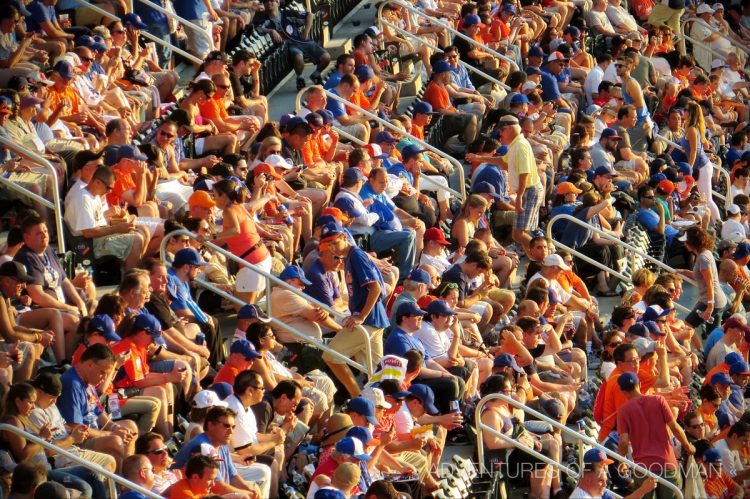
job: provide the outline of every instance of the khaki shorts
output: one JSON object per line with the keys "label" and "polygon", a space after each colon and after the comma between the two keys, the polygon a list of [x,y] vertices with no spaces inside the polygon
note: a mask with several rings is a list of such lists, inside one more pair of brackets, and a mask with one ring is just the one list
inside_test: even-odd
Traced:
{"label": "khaki shorts", "polygon": [[135,234],[113,234],[93,239],[93,248],[95,257],[100,258],[104,256],[113,256],[120,260],[125,260],[129,254],[136,236]]}
{"label": "khaki shorts", "polygon": [[[73,453],[79,457],[87,461],[98,465],[106,469],[114,469],[116,464],[114,457],[110,455],[90,450],[77,448]],[[77,466],[79,464],[70,460],[66,457],[62,455],[55,456],[55,467]]]}
{"label": "khaki shorts", "polygon": [[[328,345],[330,348],[348,358],[354,357],[355,361],[366,367],[367,358],[365,344],[361,335],[358,331],[349,329],[341,329],[334,337]],[[363,325],[369,335],[372,357],[373,366],[379,362],[383,354],[383,343],[382,338],[384,329]],[[322,357],[324,361],[334,364],[345,364],[342,360],[334,357],[327,352],[324,352]]]}

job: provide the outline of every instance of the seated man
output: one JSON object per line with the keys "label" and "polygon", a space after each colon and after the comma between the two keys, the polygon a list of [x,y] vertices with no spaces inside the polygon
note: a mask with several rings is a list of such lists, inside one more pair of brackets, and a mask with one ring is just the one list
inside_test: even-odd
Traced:
{"label": "seated man", "polygon": [[94,173],[91,182],[77,190],[72,190],[65,201],[65,212],[64,219],[71,231],[72,235],[93,239],[93,247],[94,257],[112,256],[124,262],[125,269],[137,267],[144,255],[150,239],[148,229],[136,225],[134,217],[118,206],[109,207],[102,197],[111,190],[115,181],[114,171],[107,167],[100,167]]}

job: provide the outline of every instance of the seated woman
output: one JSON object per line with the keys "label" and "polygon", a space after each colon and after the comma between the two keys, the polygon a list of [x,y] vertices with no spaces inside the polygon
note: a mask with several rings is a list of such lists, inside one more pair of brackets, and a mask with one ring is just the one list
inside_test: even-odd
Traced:
{"label": "seated woman", "polygon": [[220,133],[214,123],[203,118],[200,112],[200,106],[206,104],[214,95],[216,88],[212,81],[204,79],[190,83],[188,87],[190,91],[189,95],[180,102],[179,106],[189,114],[189,124],[185,128],[191,133],[198,135],[207,134],[206,136],[195,138],[195,156],[203,156],[209,151],[221,150],[221,155],[237,153],[237,140],[235,135],[231,133]]}

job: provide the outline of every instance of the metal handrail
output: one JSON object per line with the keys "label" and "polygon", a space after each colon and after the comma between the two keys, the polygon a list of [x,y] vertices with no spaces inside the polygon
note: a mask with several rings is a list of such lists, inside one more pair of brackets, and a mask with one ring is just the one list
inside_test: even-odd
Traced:
{"label": "metal handrail", "polygon": [[459,172],[460,192],[455,191],[449,187],[448,189],[456,195],[460,196],[461,202],[466,198],[465,185],[463,166],[454,158],[428,143],[397,127],[389,122],[334,93],[324,89],[327,97],[332,98],[348,107],[356,110],[394,132],[403,135],[428,150],[447,160],[454,165],[455,169]]}
{"label": "metal handrail", "polygon": [[[361,332],[365,340],[366,354],[368,366],[363,366],[322,343],[317,341],[293,327],[273,317],[270,295],[267,300],[267,313],[275,324],[284,328],[306,342],[326,352],[349,365],[370,376],[374,373],[369,335],[367,331],[362,325],[357,325],[352,329]],[[221,254],[238,264],[256,272],[275,284],[283,287],[338,318],[343,318],[347,316],[293,287],[276,276],[257,266],[246,261],[211,242],[202,243],[211,250]],[[185,229],[179,229],[165,235],[160,246],[160,257],[163,263],[168,264],[165,257],[167,243],[172,237],[183,235],[193,239],[198,239],[198,235]],[[200,278],[196,280],[200,285],[241,306],[247,303]],[[270,291],[270,285],[265,290]]]}
{"label": "metal handrail", "polygon": [[[567,220],[583,227],[595,233],[604,238],[615,242],[624,248],[642,257],[666,271],[672,273],[678,273],[675,269],[645,253],[631,245],[604,231],[568,214],[559,214],[550,219],[547,225],[547,235],[551,239],[551,228],[554,223],[559,220]],[[681,277],[684,281],[697,286],[696,280],[686,277]]]}
{"label": "metal handrail", "polygon": [[680,499],[684,497],[681,490],[675,485],[660,476],[641,466],[624,456],[607,448],[588,436],[579,433],[535,410],[504,394],[497,393],[484,396],[477,404],[475,411],[476,426],[478,434],[477,439],[477,447],[479,463],[484,473],[484,446],[482,436],[482,430],[492,429],[481,423],[482,410],[488,401],[498,399],[536,418],[549,424],[562,432],[603,452],[611,458],[636,470],[655,480],[660,484],[675,492]]}
{"label": "metal handrail", "polygon": [[726,195],[721,194],[714,190],[712,190],[713,195],[724,201],[725,211],[733,201],[730,196],[731,192],[731,178],[729,172],[724,169],[721,165],[716,165],[714,170],[718,170],[719,174],[725,178],[727,189]]}
{"label": "metal handrail", "polygon": [[[681,22],[681,34],[687,33],[686,29],[688,24],[693,23],[699,23],[713,33],[718,35],[728,41],[732,44],[743,50],[746,54],[750,54],[750,47],[730,38],[725,34],[716,28],[705,22],[702,18],[696,17],[690,17]],[[707,47],[709,50],[723,58],[725,56]],[[691,38],[687,37],[690,42],[695,43]],[[683,46],[682,48],[684,54],[684,40],[682,42]]]}
{"label": "metal handrail", "polygon": [[[399,27],[387,20],[381,17],[382,8],[386,3],[382,3],[378,10],[378,17],[377,21],[382,25],[385,25],[410,38],[416,39],[420,43],[439,53],[445,53],[440,47],[436,46],[414,34]],[[507,90],[511,90],[510,87],[499,80],[471,65],[460,60],[457,62],[469,71],[476,73],[494,83]]]}
{"label": "metal handrail", "polygon": [[[203,64],[202,60],[192,54],[183,50],[176,46],[157,37],[146,31],[140,31],[141,35],[158,44],[171,49],[175,53],[179,54],[189,60],[196,64]],[[85,0],[74,0],[84,6],[93,10],[99,14],[112,20],[121,22],[120,18],[104,10],[97,6],[92,4]]]}
{"label": "metal handrail", "polygon": [[110,480],[110,494],[112,498],[116,497],[117,493],[114,486],[115,482],[124,487],[134,490],[147,497],[154,499],[160,499],[161,496],[110,471],[93,462],[84,459],[64,449],[42,439],[16,426],[4,423],[0,423],[0,431],[6,431],[20,436],[46,449],[63,456],[77,464],[104,476]]}
{"label": "metal handrail", "polygon": [[32,161],[48,169],[51,176],[53,185],[52,192],[53,199],[51,203],[46,199],[42,198],[19,186],[8,181],[4,183],[18,192],[24,194],[54,211],[55,217],[55,223],[57,234],[57,242],[59,253],[64,255],[65,249],[63,226],[63,214],[60,200],[59,181],[56,169],[52,163],[37,153],[8,139],[8,138],[0,136],[0,144],[14,151]]}
{"label": "metal handrail", "polygon": [[399,5],[413,13],[427,20],[434,25],[443,28],[473,45],[478,48],[491,54],[496,57],[506,61],[516,67],[516,61],[480,43],[468,36],[458,31],[451,26],[438,19],[423,12],[417,9],[411,5],[401,0],[388,0],[386,3]]}

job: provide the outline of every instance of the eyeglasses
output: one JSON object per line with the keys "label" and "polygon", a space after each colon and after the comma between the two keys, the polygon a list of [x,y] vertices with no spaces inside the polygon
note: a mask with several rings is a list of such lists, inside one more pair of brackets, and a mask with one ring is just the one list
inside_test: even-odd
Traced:
{"label": "eyeglasses", "polygon": [[169,451],[168,450],[166,447],[162,447],[162,448],[155,449],[147,452],[147,454],[155,454],[153,455],[165,454]]}
{"label": "eyeglasses", "polygon": [[697,429],[705,425],[705,424],[702,420],[701,422],[693,424],[694,425],[689,425],[689,428],[693,429]]}
{"label": "eyeglasses", "polygon": [[335,260],[333,261],[341,261],[345,260],[345,257],[336,255],[334,255],[331,257]]}
{"label": "eyeglasses", "polygon": [[176,135],[177,134],[173,134],[166,132],[162,131],[158,132],[163,136],[170,139],[175,137]]}
{"label": "eyeglasses", "polygon": [[619,342],[615,342],[607,345],[607,347],[611,348],[615,348],[621,345],[623,343]]}
{"label": "eyeglasses", "polygon": [[621,64],[617,63],[615,65],[616,68],[625,68],[628,67],[624,64]]}
{"label": "eyeglasses", "polygon": [[654,199],[654,198],[653,194],[652,196],[642,196],[643,199]]}
{"label": "eyeglasses", "polygon": [[79,56],[80,60],[84,62],[90,63],[94,61],[94,58],[90,58],[82,56]]}
{"label": "eyeglasses", "polygon": [[220,88],[226,90],[230,88],[230,86],[228,85],[216,85],[217,88]]}
{"label": "eyeglasses", "polygon": [[639,357],[635,357],[635,358],[628,360],[623,360],[622,363],[635,364],[639,363],[640,362],[640,358]]}

